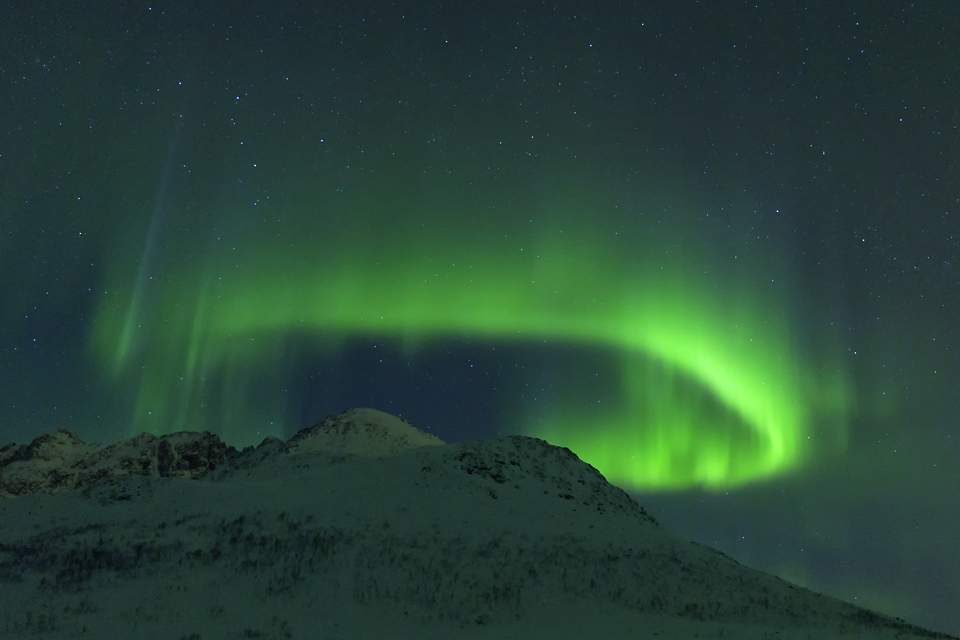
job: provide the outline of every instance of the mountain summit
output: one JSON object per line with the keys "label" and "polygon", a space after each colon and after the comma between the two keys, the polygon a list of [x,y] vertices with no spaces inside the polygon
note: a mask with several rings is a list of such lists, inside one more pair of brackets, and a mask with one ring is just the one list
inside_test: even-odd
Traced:
{"label": "mountain summit", "polygon": [[360,408],[349,410],[337,416],[327,418],[316,426],[299,431],[286,445],[285,451],[290,454],[300,454],[313,452],[379,456],[393,454],[408,449],[424,446],[436,446],[445,444],[441,439],[412,427],[409,423],[399,418],[374,409]]}
{"label": "mountain summit", "polygon": [[513,436],[449,445],[393,416],[370,409],[354,409],[302,431],[286,442],[273,438],[238,452],[211,433],[145,434],[111,446],[87,445],[65,430],[0,450],[0,555],[0,638],[130,637],[205,640],[225,638],[693,638],[948,638],[807,590],[743,566],[713,549],[678,539],[665,531],[629,496],[568,450],[534,438]]}

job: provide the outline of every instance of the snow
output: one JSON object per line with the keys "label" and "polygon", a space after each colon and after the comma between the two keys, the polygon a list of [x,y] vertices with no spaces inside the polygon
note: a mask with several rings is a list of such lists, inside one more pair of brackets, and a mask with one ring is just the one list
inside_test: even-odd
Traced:
{"label": "snow", "polygon": [[[938,636],[806,590],[741,565],[714,550],[672,536],[627,495],[569,451],[532,438],[514,436],[450,446],[389,415],[362,408],[330,419],[284,443],[270,438],[254,450],[221,449],[205,434],[182,434],[169,441],[174,460],[162,475],[149,453],[162,445],[147,438],[113,449],[106,461],[140,460],[122,472],[77,473],[76,489],[60,490],[36,479],[36,490],[0,502],[0,637],[33,638],[114,637],[209,639],[230,638],[694,638],[914,638]],[[104,451],[60,435],[66,453],[57,459],[68,467]],[[22,477],[29,459],[3,465],[6,448],[0,451],[0,487],[13,463]]]}
{"label": "snow", "polygon": [[411,448],[444,445],[443,441],[435,436],[420,431],[402,419],[371,408],[350,409],[339,416],[329,418],[312,428],[303,430],[291,439],[285,451],[292,455],[319,452],[372,456],[388,455]]}

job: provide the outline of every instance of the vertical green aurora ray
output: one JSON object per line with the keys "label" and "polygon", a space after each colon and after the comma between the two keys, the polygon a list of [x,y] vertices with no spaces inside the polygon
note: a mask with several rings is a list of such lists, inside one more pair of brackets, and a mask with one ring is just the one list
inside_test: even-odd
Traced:
{"label": "vertical green aurora ray", "polygon": [[[717,290],[717,283],[678,264],[645,264],[585,232],[512,249],[475,238],[466,247],[396,238],[380,243],[365,237],[308,257],[261,245],[259,257],[168,274],[162,291],[143,360],[127,361],[114,342],[123,305],[103,297],[93,338],[98,351],[113,362],[113,368],[140,375],[135,423],[165,430],[226,422],[226,406],[239,417],[250,380],[232,377],[240,369],[280,367],[278,338],[295,333],[337,336],[368,335],[414,341],[467,336],[498,342],[549,340],[611,348],[622,354],[622,402],[599,417],[571,408],[527,429],[531,434],[570,448],[620,486],[648,490],[691,486],[730,487],[782,473],[798,466],[810,453],[808,437],[826,414],[843,418],[850,401],[839,376],[820,375],[797,355],[779,300],[757,288]],[[202,401],[203,386],[219,375],[220,412]],[[266,408],[259,418],[282,424],[283,407]]]}

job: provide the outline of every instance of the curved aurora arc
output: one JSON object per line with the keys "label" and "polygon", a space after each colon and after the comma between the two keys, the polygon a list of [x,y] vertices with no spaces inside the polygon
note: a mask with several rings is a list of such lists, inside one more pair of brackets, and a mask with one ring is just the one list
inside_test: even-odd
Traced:
{"label": "curved aurora arc", "polygon": [[[581,236],[579,244],[553,242],[511,253],[475,240],[468,251],[396,241],[376,246],[368,239],[306,258],[260,247],[267,259],[214,262],[166,274],[147,296],[143,281],[132,288],[117,276],[101,296],[91,344],[117,377],[137,385],[134,428],[161,431],[194,428],[219,420],[201,400],[201,380],[240,365],[262,367],[278,361],[276,336],[321,334],[329,337],[374,336],[419,342],[468,336],[496,342],[549,340],[611,348],[622,355],[622,398],[619,406],[600,415],[568,409],[525,429],[531,434],[570,448],[614,483],[633,490],[679,489],[696,486],[717,490],[750,483],[795,469],[813,453],[809,437],[828,428],[833,442],[845,443],[845,416],[851,406],[839,366],[814,367],[798,358],[779,302],[727,286],[722,296],[711,282],[684,276],[678,267],[625,268],[626,261]],[[222,375],[224,405],[242,406],[248,380]],[[283,408],[275,408],[272,422],[283,424]]]}

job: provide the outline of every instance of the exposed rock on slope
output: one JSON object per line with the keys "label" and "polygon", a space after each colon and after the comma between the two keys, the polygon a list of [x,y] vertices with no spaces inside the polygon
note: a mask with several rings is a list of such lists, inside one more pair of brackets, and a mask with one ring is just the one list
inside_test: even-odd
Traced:
{"label": "exposed rock on slope", "polygon": [[210,433],[181,432],[159,437],[148,434],[143,434],[117,444],[105,447],[84,443],[69,431],[61,430],[51,435],[43,436],[24,446],[7,445],[0,452],[0,497],[14,497],[32,493],[53,494],[89,486],[98,482],[131,475],[161,477],[198,478],[221,466],[238,454],[234,448],[226,446],[217,436]]}
{"label": "exposed rock on slope", "polygon": [[60,430],[54,433],[38,437],[29,445],[8,444],[0,449],[0,497],[7,497],[37,492],[52,493],[75,488],[79,480],[80,470],[83,461],[90,458],[97,450],[96,445],[87,445],[67,430]]}
{"label": "exposed rock on slope", "polygon": [[[656,521],[623,490],[611,484],[593,467],[584,463],[569,449],[550,445],[543,440],[520,436],[507,437],[473,443],[455,449],[450,458],[459,463],[458,470],[495,483],[487,488],[494,500],[500,495],[520,488],[520,484],[535,480],[542,485],[544,495],[558,497],[602,514],[608,511],[627,513],[655,525]],[[423,469],[432,473],[432,467]]]}

